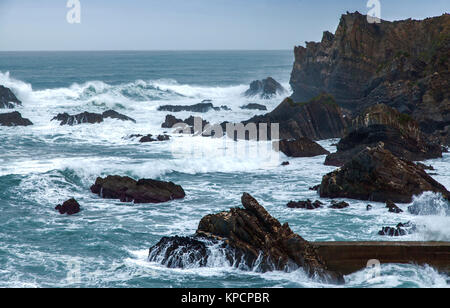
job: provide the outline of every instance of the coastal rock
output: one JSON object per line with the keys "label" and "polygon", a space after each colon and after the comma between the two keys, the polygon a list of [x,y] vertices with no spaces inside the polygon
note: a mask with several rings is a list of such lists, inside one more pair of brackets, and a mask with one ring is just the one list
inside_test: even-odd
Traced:
{"label": "coastal rock", "polygon": [[391,227],[383,227],[381,231],[377,235],[383,236],[387,236],[396,237],[405,236],[409,234],[414,233],[416,230],[416,226],[410,222],[404,224],[402,223],[398,224],[395,228]]}
{"label": "coastal rock", "polygon": [[53,118],[52,121],[55,120],[60,122],[60,125],[68,125],[70,126],[82,124],[87,124],[85,123],[92,124],[101,123],[107,118],[111,118],[120,120],[125,121],[131,121],[135,123],[137,122],[131,118],[116,112],[112,110],[108,110],[102,114],[92,113],[86,112],[75,115],[70,115],[67,113],[62,113]]}
{"label": "coastal rock", "polygon": [[185,197],[185,193],[182,187],[171,182],[166,182],[148,179],[142,179],[137,181],[129,177],[115,176],[109,176],[104,178],[99,177],[91,188],[91,191],[103,198],[108,199],[118,199],[122,202],[147,203],[161,203],[170,201],[176,199],[182,199]]}
{"label": "coastal rock", "polygon": [[281,140],[279,143],[279,150],[289,157],[311,157],[330,154],[330,152],[326,150],[321,146],[317,143],[307,138],[301,138],[293,140]]}
{"label": "coastal rock", "polygon": [[254,103],[251,103],[240,107],[241,109],[248,110],[254,110],[267,111],[267,107],[266,106]]}
{"label": "coastal rock", "polygon": [[346,208],[350,206],[347,202],[343,201],[342,202],[332,201],[332,205],[329,207],[332,209],[342,209]]}
{"label": "coastal rock", "polygon": [[287,161],[286,161],[282,163],[281,166],[288,166],[291,164]]}
{"label": "coastal rock", "polygon": [[22,105],[22,103],[9,88],[3,87],[5,86],[0,85],[0,109],[4,108],[8,108],[11,109]]}
{"label": "coastal rock", "polygon": [[6,113],[0,114],[0,126],[29,126],[34,124],[31,121],[27,119],[22,117],[22,115],[18,112],[13,112],[11,113]]}
{"label": "coastal rock", "polygon": [[206,103],[201,103],[193,105],[186,106],[178,105],[165,105],[158,107],[158,111],[179,112],[185,111],[190,112],[204,113],[208,112],[212,110],[216,111],[225,110],[230,110],[227,106],[215,107],[212,103],[208,102],[208,103],[204,102]]}
{"label": "coastal rock", "polygon": [[279,123],[279,139],[293,139],[305,137],[314,140],[321,140],[335,138],[342,138],[345,134],[346,129],[350,123],[349,117],[343,111],[334,101],[331,96],[323,94],[305,103],[296,103],[290,98],[285,99],[275,110],[265,115],[255,117],[242,123],[244,124],[253,123],[257,124],[267,123],[270,129],[272,123]]}
{"label": "coastal rock", "polygon": [[357,114],[368,107],[380,103],[384,103],[402,112],[410,115],[416,120],[425,133],[438,135],[441,130],[450,125],[450,15],[445,13],[441,16],[422,20],[406,20],[391,22],[383,20],[379,23],[369,23],[366,16],[356,12],[343,15],[335,34],[325,31],[321,42],[307,42],[305,47],[300,46],[295,48],[295,61],[290,82],[293,92],[292,99],[296,101],[306,101],[323,92],[329,93],[334,96],[338,105]]}
{"label": "coastal rock", "polygon": [[270,99],[277,95],[281,95],[287,92],[282,86],[282,85],[275,80],[271,77],[265,78],[267,79],[254,81],[250,84],[250,88],[244,93],[244,96],[249,97],[258,96],[262,99]]}
{"label": "coastal rock", "polygon": [[167,115],[165,121],[161,126],[163,128],[174,129],[176,133],[191,134],[200,134],[204,133],[206,126],[210,124],[210,123],[200,117],[196,117],[192,116],[184,120],[176,118],[172,115]]}
{"label": "coastal rock", "polygon": [[135,134],[128,137],[132,139],[136,138],[140,138],[139,141],[141,143],[145,143],[166,141],[170,140],[170,136],[165,134],[163,135],[159,135],[154,137],[152,134],[145,135]]}
{"label": "coastal rock", "polygon": [[323,205],[324,204],[317,200],[314,202],[308,199],[307,201],[297,201],[299,202],[290,201],[287,205],[288,208],[297,209],[303,209],[312,210],[320,208],[323,206]]}
{"label": "coastal rock", "polygon": [[389,200],[386,203],[386,208],[388,208],[390,213],[394,213],[396,214],[403,213],[403,210],[402,210],[393,202]]}
{"label": "coastal rock", "polygon": [[338,143],[336,153],[331,154],[326,158],[325,165],[336,166],[342,166],[356,155],[367,147],[371,147],[375,146],[380,142],[384,142],[384,148],[388,150],[396,156],[407,160],[416,161],[424,160],[442,157],[442,149],[441,145],[437,143],[429,142],[429,138],[422,133],[417,122],[407,115],[403,114],[392,108],[383,104],[378,104],[368,108],[368,109],[353,120],[352,128],[353,130]]}
{"label": "coastal rock", "polygon": [[341,168],[324,176],[319,190],[321,198],[345,198],[383,202],[390,200],[393,202],[404,203],[410,203],[414,196],[422,194],[423,192],[430,191],[440,193],[447,199],[450,197],[450,192],[442,185],[436,181],[414,163],[398,158],[380,144],[376,147],[367,149],[361,152]]}
{"label": "coastal rock", "polygon": [[79,203],[74,199],[73,198],[66,201],[61,205],[56,206],[55,209],[55,210],[59,211],[59,213],[63,215],[63,214],[72,215],[79,213],[81,211]]}

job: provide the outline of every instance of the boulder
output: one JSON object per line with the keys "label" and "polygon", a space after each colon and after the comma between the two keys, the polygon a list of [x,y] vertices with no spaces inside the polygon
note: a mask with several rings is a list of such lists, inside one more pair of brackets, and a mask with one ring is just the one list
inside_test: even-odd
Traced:
{"label": "boulder", "polygon": [[349,162],[339,169],[324,176],[319,190],[321,198],[345,198],[383,202],[390,200],[393,202],[404,203],[410,203],[414,196],[422,194],[424,192],[429,191],[440,193],[447,199],[450,197],[450,192],[442,185],[427,174],[424,170],[413,163],[399,158],[395,156],[389,151],[383,148],[382,143],[377,146],[372,148],[368,148],[357,155]]}
{"label": "boulder", "polygon": [[410,222],[404,224],[402,223],[398,224],[395,228],[391,227],[383,227],[381,231],[379,231],[378,235],[383,236],[389,236],[394,237],[405,236],[409,234],[414,233],[416,230],[416,226]]}
{"label": "boulder", "polygon": [[347,202],[343,201],[342,202],[332,201],[332,205],[328,208],[335,209],[342,209],[346,208],[350,206]]}
{"label": "boulder", "polygon": [[192,134],[202,134],[204,131],[206,126],[210,123],[200,117],[196,117],[192,116],[184,120],[176,118],[172,115],[167,115],[165,121],[161,126],[162,128],[175,129],[177,133]]}
{"label": "boulder", "polygon": [[176,199],[182,199],[185,197],[185,193],[182,187],[171,182],[166,182],[148,179],[142,179],[137,181],[129,177],[115,176],[109,176],[104,178],[99,177],[91,188],[91,191],[103,198],[108,199],[118,199],[122,202],[147,203],[161,203],[170,201]]}
{"label": "boulder", "polygon": [[287,92],[282,86],[282,85],[272,78],[268,77],[267,79],[254,81],[250,84],[250,88],[243,94],[247,97],[251,97],[258,96],[262,99],[270,99],[277,95],[281,95]]}
{"label": "boulder", "polygon": [[227,106],[215,107],[212,103],[208,102],[207,103],[205,102],[206,103],[201,103],[193,105],[184,106],[180,105],[165,105],[158,107],[158,111],[179,112],[185,111],[190,112],[205,113],[211,111],[230,110]]}
{"label": "boulder", "polygon": [[6,113],[0,114],[0,126],[29,126],[34,124],[29,120],[30,119],[23,118],[21,114],[18,112],[13,112],[11,113]]}
{"label": "boulder", "polygon": [[307,138],[301,138],[293,140],[281,140],[279,143],[279,150],[289,157],[311,157],[330,154],[330,152],[326,150],[321,146],[317,143]]}
{"label": "boulder", "polygon": [[267,111],[267,107],[266,106],[254,103],[251,103],[240,107],[241,109],[246,110],[254,110]]}
{"label": "boulder", "polygon": [[291,164],[287,161],[283,162],[282,162],[281,166],[288,166]]}
{"label": "boulder", "polygon": [[165,134],[163,135],[154,136],[151,134],[146,135],[134,134],[136,135],[131,135],[128,137],[132,139],[139,138],[139,143],[145,143],[166,141],[170,140],[170,136]]}
{"label": "boulder", "polygon": [[324,204],[317,200],[314,202],[308,199],[307,201],[297,201],[299,202],[290,201],[287,205],[288,208],[297,209],[303,209],[312,210],[320,208],[323,206],[323,205]]}
{"label": "boulder", "polygon": [[393,202],[389,200],[386,203],[386,208],[388,208],[390,213],[394,213],[396,214],[403,213],[403,210],[402,210]]}
{"label": "boulder", "polygon": [[82,124],[92,124],[101,123],[107,118],[111,118],[120,120],[125,121],[131,121],[135,123],[137,122],[131,118],[116,112],[112,110],[109,110],[101,114],[85,112],[75,115],[70,115],[67,113],[62,113],[53,118],[52,121],[55,120],[60,122],[60,125],[68,125],[70,126]]}
{"label": "boulder", "polygon": [[66,201],[61,205],[56,206],[55,209],[56,210],[61,214],[73,215],[78,213],[81,211],[79,203],[73,198]]}
{"label": "boulder", "polygon": [[22,105],[22,103],[9,88],[3,87],[5,86],[0,85],[0,109],[4,108],[8,108],[11,109]]}

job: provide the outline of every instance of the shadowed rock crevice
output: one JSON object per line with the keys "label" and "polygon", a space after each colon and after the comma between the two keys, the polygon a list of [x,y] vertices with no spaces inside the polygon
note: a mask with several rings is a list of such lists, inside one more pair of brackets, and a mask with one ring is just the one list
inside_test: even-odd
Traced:
{"label": "shadowed rock crevice", "polygon": [[5,108],[11,109],[22,105],[22,103],[10,89],[0,85],[0,109]]}

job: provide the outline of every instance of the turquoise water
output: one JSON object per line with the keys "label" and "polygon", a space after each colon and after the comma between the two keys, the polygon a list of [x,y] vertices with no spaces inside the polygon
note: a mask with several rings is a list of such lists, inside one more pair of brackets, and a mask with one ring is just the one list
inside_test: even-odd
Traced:
{"label": "turquoise water", "polygon": [[[367,203],[350,200],[351,208],[340,211],[325,208],[314,211],[292,210],[285,206],[289,200],[320,199],[309,187],[319,183],[323,175],[334,169],[323,165],[324,157],[292,159],[289,167],[280,167],[280,163],[288,159],[273,152],[269,144],[223,140],[186,136],[175,136],[167,143],[141,144],[123,137],[132,134],[158,134],[164,132],[160,127],[167,113],[157,111],[157,106],[169,104],[194,104],[210,98],[216,106],[227,105],[232,111],[209,112],[201,116],[212,122],[245,120],[261,112],[238,109],[248,103],[265,103],[271,111],[284,97],[277,97],[266,102],[241,96],[252,80],[272,76],[287,88],[293,61],[292,51],[249,52],[122,52],[0,53],[0,83],[13,89],[24,103],[18,110],[36,125],[23,128],[0,128],[0,287],[56,287],[65,286],[98,287],[326,287],[322,283],[308,278],[301,270],[291,273],[276,272],[270,273],[246,272],[231,268],[219,259],[206,268],[168,269],[158,264],[147,262],[148,249],[164,236],[193,234],[202,216],[239,206],[242,192],[252,193],[280,222],[288,222],[293,230],[309,240],[394,240],[376,235],[381,228],[412,220],[418,225],[418,232],[399,240],[450,240],[450,221],[448,216],[413,216],[407,213],[396,215],[388,214],[383,204],[373,203],[374,211],[366,212]],[[183,186],[187,194],[186,199],[158,205],[135,205],[100,199],[88,191],[96,177],[111,174],[129,175],[135,178],[154,178],[173,181]],[[346,287],[447,287],[447,278],[430,268],[411,265],[390,265],[382,267],[382,277],[368,280],[365,271],[348,276]],[[64,127],[50,121],[57,113],[100,112],[112,108],[136,119],[137,123],[108,120],[101,124]],[[450,189],[450,157],[448,153],[444,158],[427,162],[437,169],[435,178]],[[71,217],[59,215],[53,207],[71,197],[75,197],[82,206],[82,213]],[[425,194],[416,198],[414,202],[424,205],[434,202],[444,207],[448,205],[437,195]],[[327,140],[320,143],[333,152],[334,140]],[[183,112],[175,115],[179,118],[185,118],[193,114]],[[76,279],[70,276],[76,268]]]}

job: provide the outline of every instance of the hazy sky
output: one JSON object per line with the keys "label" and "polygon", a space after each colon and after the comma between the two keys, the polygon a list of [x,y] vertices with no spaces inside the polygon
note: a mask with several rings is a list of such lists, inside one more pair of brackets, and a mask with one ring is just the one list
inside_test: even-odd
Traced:
{"label": "hazy sky", "polygon": [[[81,24],[69,24],[65,19],[69,10],[66,6],[68,0],[0,0],[0,50],[196,50],[219,49],[292,49],[294,45],[301,45],[305,41],[320,40],[324,30],[334,31],[338,24],[340,15],[348,11],[359,11],[364,14],[368,13],[367,0],[124,0],[79,0],[81,4]],[[411,18],[421,19],[426,17],[440,15],[450,11],[450,0],[380,0],[383,19],[391,20]]]}

